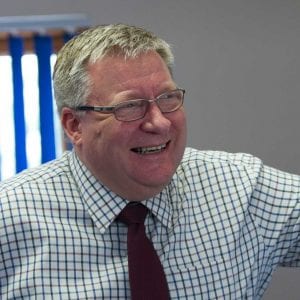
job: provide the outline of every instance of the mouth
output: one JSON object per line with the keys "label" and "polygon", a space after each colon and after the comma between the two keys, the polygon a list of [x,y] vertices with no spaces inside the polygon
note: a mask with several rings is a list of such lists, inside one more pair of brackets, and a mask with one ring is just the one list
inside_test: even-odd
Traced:
{"label": "mouth", "polygon": [[169,142],[167,143],[156,146],[146,147],[141,147],[133,148],[130,150],[138,154],[145,155],[149,154],[153,154],[161,152],[166,149]]}

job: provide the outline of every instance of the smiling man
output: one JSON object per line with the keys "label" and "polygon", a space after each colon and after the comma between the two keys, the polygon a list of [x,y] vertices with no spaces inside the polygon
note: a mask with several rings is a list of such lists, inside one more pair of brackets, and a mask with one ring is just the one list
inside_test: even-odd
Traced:
{"label": "smiling man", "polygon": [[0,299],[162,299],[261,299],[277,266],[299,266],[300,186],[299,176],[282,172],[264,165],[261,160],[248,154],[202,151],[186,147],[186,120],[183,106],[185,90],[175,82],[172,75],[173,57],[170,47],[166,42],[145,29],[121,24],[115,24],[88,29],[68,42],[58,55],[54,73],[54,90],[62,125],[73,146],[73,150],[65,153],[62,157],[32,170],[28,170],[0,184]]}
{"label": "smiling man", "polygon": [[[137,57],[124,59],[122,53],[108,54],[103,58],[87,66],[87,73],[91,87],[85,106],[80,106],[76,108],[66,107],[62,109],[62,122],[66,132],[73,143],[76,152],[81,161],[86,165],[96,178],[102,182],[105,186],[126,199],[139,201],[147,199],[156,195],[166,186],[171,179],[182,158],[186,141],[186,132],[185,117],[182,103],[184,91],[178,88],[173,80],[166,64],[158,53],[154,50],[140,53]],[[99,106],[117,107],[117,110],[108,110],[108,114],[90,109]],[[78,110],[89,110],[83,114],[78,114]],[[145,99],[155,99],[149,102]]]}

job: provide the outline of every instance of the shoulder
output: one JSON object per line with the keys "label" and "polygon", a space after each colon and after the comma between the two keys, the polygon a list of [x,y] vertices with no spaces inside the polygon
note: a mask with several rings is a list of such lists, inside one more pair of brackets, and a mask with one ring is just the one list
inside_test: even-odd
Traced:
{"label": "shoulder", "polygon": [[20,191],[23,190],[30,189],[30,192],[33,193],[37,187],[50,185],[54,182],[64,177],[69,177],[70,173],[69,160],[70,152],[66,152],[62,157],[41,165],[32,169],[28,169],[10,178],[0,182],[0,200],[7,195],[14,194],[18,193],[20,196]]}
{"label": "shoulder", "polygon": [[190,148],[186,148],[180,167],[184,169],[190,169],[190,170],[194,168],[199,171],[199,169],[208,171],[210,170],[223,169],[224,171],[229,169],[236,170],[245,171],[254,175],[258,175],[262,167],[262,161],[258,158],[250,154],[246,153],[230,153],[222,151],[214,151],[210,150],[206,151],[201,151],[196,149]]}

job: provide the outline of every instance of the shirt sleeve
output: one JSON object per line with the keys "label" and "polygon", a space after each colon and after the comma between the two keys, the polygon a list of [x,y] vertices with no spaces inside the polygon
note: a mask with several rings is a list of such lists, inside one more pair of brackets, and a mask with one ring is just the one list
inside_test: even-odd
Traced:
{"label": "shirt sleeve", "polygon": [[268,252],[273,263],[282,266],[300,266],[300,178],[299,176],[283,172],[266,166],[262,166],[258,175],[256,184],[251,201],[251,209],[254,219],[257,224],[258,229],[263,237]]}

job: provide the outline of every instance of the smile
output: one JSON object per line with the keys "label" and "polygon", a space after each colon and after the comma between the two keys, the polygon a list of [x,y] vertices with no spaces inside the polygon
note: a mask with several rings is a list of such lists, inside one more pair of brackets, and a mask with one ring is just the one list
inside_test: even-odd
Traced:
{"label": "smile", "polygon": [[133,148],[132,151],[139,154],[151,154],[160,152],[164,150],[165,148],[166,150],[167,144],[162,144],[162,145],[150,147],[143,147]]}

